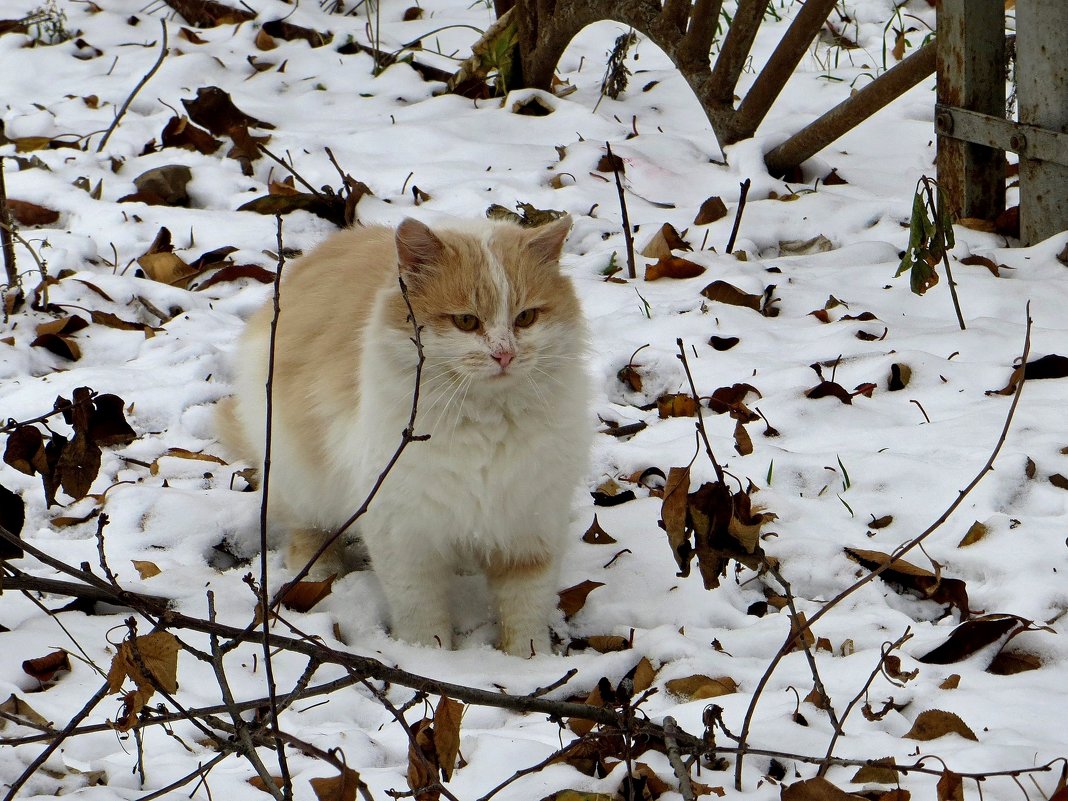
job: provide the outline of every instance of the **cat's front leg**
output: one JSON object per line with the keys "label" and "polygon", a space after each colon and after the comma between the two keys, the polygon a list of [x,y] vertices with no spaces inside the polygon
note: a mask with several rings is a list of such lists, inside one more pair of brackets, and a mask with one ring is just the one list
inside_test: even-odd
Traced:
{"label": "cat's front leg", "polygon": [[500,649],[509,654],[522,657],[552,653],[548,622],[557,600],[555,590],[557,571],[554,557],[548,554],[526,555],[487,560],[485,568],[488,583],[497,605],[500,623]]}
{"label": "cat's front leg", "polygon": [[451,617],[448,606],[448,589],[451,577],[451,568],[442,559],[420,547],[418,539],[398,536],[397,532],[390,532],[388,543],[366,538],[373,569],[379,579],[388,604],[391,622],[391,634],[396,638],[410,643],[451,649],[453,645]]}

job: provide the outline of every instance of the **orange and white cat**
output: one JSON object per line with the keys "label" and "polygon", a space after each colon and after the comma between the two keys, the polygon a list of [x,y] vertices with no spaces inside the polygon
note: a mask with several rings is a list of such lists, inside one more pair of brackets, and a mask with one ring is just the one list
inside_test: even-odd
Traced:
{"label": "orange and white cat", "polygon": [[[501,650],[521,656],[550,652],[548,624],[556,602],[557,578],[573,494],[584,474],[591,437],[588,378],[584,367],[588,336],[574,288],[558,266],[570,217],[530,230],[505,222],[477,221],[431,228],[409,217],[395,231],[378,225],[339,232],[287,270],[281,288],[273,385],[272,452],[269,497],[271,519],[290,529],[289,567],[299,569],[327,535],[347,520],[361,503],[397,447],[410,415],[418,356],[397,274],[407,287],[425,355],[416,430],[431,439],[409,445],[357,526],[389,603],[393,635],[410,642],[451,647],[453,633],[447,593],[455,569],[484,571],[498,610]],[[265,390],[272,311],[270,303],[253,317],[236,350],[236,396],[221,422],[247,459],[261,465],[266,418]]]}

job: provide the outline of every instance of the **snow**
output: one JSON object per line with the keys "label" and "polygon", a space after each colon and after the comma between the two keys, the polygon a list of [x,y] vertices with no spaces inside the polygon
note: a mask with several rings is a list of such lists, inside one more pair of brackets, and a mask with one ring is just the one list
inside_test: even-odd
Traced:
{"label": "snow", "polygon": [[[213,548],[224,541],[239,557],[256,555],[258,498],[230,488],[235,466],[165,456],[156,475],[144,467],[172,448],[220,454],[211,426],[211,405],[229,392],[226,357],[243,321],[271,290],[248,279],[191,292],[137,277],[134,263],[165,225],[184,259],[230,244],[234,261],[274,269],[275,219],[236,209],[286,174],[263,157],[246,177],[233,159],[172,148],[139,154],[198,87],[219,85],[244,112],[275,125],[269,145],[315,187],[339,182],[323,148],[375,192],[358,205],[364,223],[480,216],[491,203],[568,210],[576,219],[565,258],[594,332],[589,366],[599,388],[589,419],[650,425],[628,440],[599,435],[586,488],[652,467],[684,466],[695,456],[694,423],[639,409],[663,393],[688,391],[675,340],[682,337],[699,394],[746,381],[761,391],[749,400],[782,435],[765,438],[763,421],[748,425],[755,452],[735,454],[732,418],[703,413],[713,448],[732,478],[759,486],[753,501],[777,515],[764,542],[809,618],[861,573],[843,547],[890,551],[930,526],[981,468],[998,438],[1011,398],[984,393],[1004,386],[1023,347],[1026,303],[1031,302],[1031,358],[1065,351],[1068,274],[1058,259],[1068,232],[1026,249],[958,226],[953,266],[967,331],[957,326],[945,279],[921,298],[895,275],[918,177],[934,174],[933,77],[806,163],[804,184],[785,184],[765,173],[762,154],[881,70],[889,2],[860,0],[848,5],[861,51],[814,45],[754,138],[721,151],[687,85],[651,43],[638,44],[629,90],[596,106],[605,54],[623,27],[608,22],[584,30],[561,60],[559,75],[578,89],[542,118],[511,113],[526,93],[477,102],[443,94],[403,62],[373,76],[371,56],[335,53],[347,37],[366,43],[366,9],[350,17],[270,0],[256,4],[260,20],[281,19],[334,33],[334,44],[316,50],[297,40],[263,53],[254,46],[258,23],[198,31],[200,46],[177,36],[183,21],[169,18],[170,53],[98,154],[101,133],[158,55],[160,11],[119,0],[105,4],[61,3],[71,29],[103,54],[86,60],[73,42],[27,49],[21,34],[0,35],[6,136],[81,137],[87,148],[33,151],[48,170],[4,163],[8,195],[58,210],[59,223],[22,232],[55,274],[74,272],[50,288],[50,301],[161,325],[136,298],[174,315],[153,338],[94,325],[74,335],[83,356],[74,363],[29,344],[47,315],[24,308],[0,325],[0,409],[4,419],[36,418],[81,385],[123,397],[137,441],[106,449],[93,493],[106,491],[108,561],[129,589],[168,596],[184,614],[206,616],[205,591],[213,590],[222,621],[244,626],[256,602],[241,578],[251,567],[233,566]],[[880,721],[852,712],[834,754],[852,758],[938,756],[955,772],[1025,768],[1068,755],[1065,514],[1068,497],[1048,476],[1067,473],[1063,380],[1029,381],[996,468],[908,561],[965,581],[973,611],[1019,615],[1049,629],[1020,634],[1007,649],[1038,656],[1041,668],[1012,676],[986,673],[987,652],[948,666],[917,662],[961,621],[958,612],[873,580],[813,627],[834,649],[815,656],[838,714],[862,687],[886,643],[911,630],[901,667],[920,674],[900,688],[879,677],[868,696],[874,709],[893,696],[896,708]],[[636,486],[637,501],[602,509],[578,493],[561,586],[600,580],[581,613],[554,626],[563,639],[609,634],[633,637],[633,650],[599,655],[591,649],[520,660],[497,653],[481,580],[464,576],[457,587],[459,646],[453,653],[413,647],[387,637],[383,596],[372,573],[350,573],[312,612],[288,617],[333,645],[438,679],[522,695],[578,671],[548,698],[584,697],[603,675],[614,683],[644,655],[658,672],[644,714],[700,735],[705,701],[683,701],[664,690],[665,681],[697,674],[733,677],[740,691],[715,699],[730,730],[738,733],[755,687],[790,628],[787,613],[749,614],[776,581],[732,566],[718,589],[705,591],[697,573],[681,579],[659,521],[660,501]],[[50,615],[10,589],[0,604],[0,699],[14,693],[61,727],[98,688],[119,642],[125,634],[124,613]],[[20,796],[135,799],[183,776],[215,755],[190,725],[144,730],[145,781],[135,773],[137,747],[129,736],[106,732],[69,738]],[[283,728],[321,748],[340,748],[378,800],[405,787],[409,741],[369,692],[352,688],[299,703],[283,716]],[[448,785],[460,799],[474,798],[560,747],[560,730],[543,717],[470,706],[461,729],[462,766]],[[613,256],[626,263],[615,185],[594,170],[608,140],[625,162],[629,212],[639,250],[663,223],[672,223],[696,249],[684,256],[709,268],[699,279],[610,283],[600,274]],[[826,713],[801,702],[806,727],[790,717],[813,683],[804,655],[795,651],[773,673],[752,720],[751,747],[821,757],[834,731]],[[414,58],[446,69],[455,62],[430,50],[462,56],[493,16],[485,3],[426,1],[422,20],[401,22],[407,3],[382,0],[381,37],[386,52],[440,27]],[[39,480],[1,465],[0,482],[26,499],[25,541],[72,564],[97,564],[96,520],[60,529],[51,520],[91,512],[91,499],[46,510]],[[118,203],[142,172],[171,163],[191,168],[191,209]],[[500,799],[539,799],[566,788],[614,793],[625,768],[596,779],[558,763],[507,787]],[[259,799],[249,764],[234,756],[173,797]],[[703,770],[699,779],[735,798],[777,798],[767,756],[750,756],[738,792],[731,774]],[[211,667],[182,654],[177,699],[189,708],[220,703]],[[774,283],[779,316],[707,301],[698,292],[715,279],[758,294]],[[921,711],[954,711],[978,735],[977,743],[952,734],[930,742],[902,739]],[[230,682],[239,700],[265,693],[261,649],[250,643],[227,659]],[[72,652],[72,671],[42,690],[20,664],[59,647]],[[327,221],[298,211],[284,218],[285,247],[306,250],[333,229]],[[847,390],[872,381],[872,397],[808,399],[816,361]],[[752,64],[762,65],[799,4],[774,0],[781,21],[769,20],[758,35]],[[313,798],[307,779],[334,769],[290,750],[297,798]],[[43,745],[5,747],[0,780],[13,782]],[[744,178],[753,180],[737,243],[746,260],[723,254]],[[779,257],[779,243],[824,235],[835,247],[827,253]],[[691,224],[702,201],[721,195],[730,214],[706,227]],[[281,654],[274,663],[279,688],[292,686],[304,660]],[[901,783],[918,797],[933,797],[936,776],[911,773]],[[615,373],[633,359],[645,382],[641,393],[623,387]],[[595,513],[615,546],[580,542]],[[984,798],[1017,797],[1010,778],[985,781]],[[892,362],[912,367],[905,391],[886,390]],[[999,277],[958,260],[973,253],[1008,266]],[[87,718],[91,724],[118,717],[121,703],[111,695]],[[787,782],[815,775],[814,766],[782,758]],[[15,245],[26,287],[38,283],[28,249]],[[641,756],[672,787],[678,786],[664,756]],[[716,477],[704,454],[697,454],[692,487]],[[934,25],[934,10],[914,1],[909,24]],[[975,520],[990,529],[982,542],[957,546]],[[809,315],[832,295],[841,301],[826,324]],[[827,778],[852,791],[852,767],[832,767]],[[163,573],[141,580],[130,560],[153,561]],[[29,4],[0,0],[0,18],[18,18]],[[107,784],[87,788],[77,771],[104,770]],[[34,575],[56,575],[27,557],[12,564]],[[728,352],[709,347],[711,335],[741,338]],[[267,559],[275,582],[286,576],[278,550]],[[247,55],[285,67],[256,73]],[[402,705],[412,693],[393,686],[388,697]],[[822,184],[832,166],[849,184]],[[323,667],[314,682],[339,678],[339,669]],[[33,733],[9,722],[0,738]],[[71,184],[102,185],[100,200]],[[894,518],[885,529],[866,525],[884,514]],[[415,209],[412,185],[431,196]],[[1048,798],[1056,780],[1035,776]],[[868,310],[876,321],[840,321]],[[960,688],[938,688],[954,672]]]}

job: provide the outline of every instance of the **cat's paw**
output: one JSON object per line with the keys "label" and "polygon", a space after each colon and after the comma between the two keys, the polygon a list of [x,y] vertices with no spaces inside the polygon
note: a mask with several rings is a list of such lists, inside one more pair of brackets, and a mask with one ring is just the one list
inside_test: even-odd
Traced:
{"label": "cat's paw", "polygon": [[502,636],[499,646],[500,650],[510,655],[525,658],[529,658],[536,655],[546,655],[552,653],[551,642],[547,627],[540,627],[536,629],[514,632],[507,632]]}

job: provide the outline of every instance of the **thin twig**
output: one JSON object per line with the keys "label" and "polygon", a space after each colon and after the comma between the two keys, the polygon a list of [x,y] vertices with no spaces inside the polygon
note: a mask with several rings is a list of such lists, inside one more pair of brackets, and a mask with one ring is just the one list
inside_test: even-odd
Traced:
{"label": "thin twig", "polygon": [[536,689],[531,693],[531,697],[540,697],[564,685],[579,672],[577,668],[571,668],[561,677],[548,685]]}
{"label": "thin twig", "polygon": [[725,253],[730,254],[732,253],[739,229],[742,216],[751,184],[751,179],[747,178],[740,183],[740,193],[739,200],[731,233],[725,248]]}
{"label": "thin twig", "polygon": [[628,270],[628,276],[631,280],[636,278],[636,270],[633,240],[624,191],[618,168],[618,163],[612,151],[610,143],[606,141],[607,157],[612,167],[620,205],[623,232],[625,240]]}
{"label": "thin twig", "polygon": [[[264,658],[265,676],[271,712],[271,727],[276,736],[279,730],[278,707],[270,642],[270,616],[269,612],[267,551],[268,507],[271,465],[273,410],[273,388],[276,352],[277,329],[280,315],[280,283],[285,262],[281,215],[276,215],[277,264],[273,292],[273,313],[270,329],[267,374],[265,390],[266,400],[265,444],[260,512],[260,563],[259,604],[262,628],[262,645]],[[282,793],[279,797],[287,799],[292,798],[292,785],[283,743],[278,739],[276,749],[282,784]],[[266,783],[271,778],[264,767],[262,777]],[[263,765],[256,765],[257,760],[252,762],[259,772]]]}
{"label": "thin twig", "polygon": [[682,761],[677,740],[678,731],[677,723],[673,717],[667,716],[663,721],[664,737],[667,757],[679,783],[679,792],[685,801],[695,801],[695,793],[690,778],[688,770]]}
{"label": "thin twig", "polygon": [[2,252],[5,271],[7,279],[7,286],[11,289],[18,288],[19,280],[12,238],[12,221],[7,202],[6,185],[4,175],[4,159],[0,156],[0,248]]}
{"label": "thin twig", "polygon": [[175,790],[179,789],[200,776],[202,778],[214,767],[228,757],[230,753],[226,751],[215,756],[205,764],[199,764],[194,771],[164,787],[140,797],[137,801],[154,801],[154,799],[165,797]]}
{"label": "thin twig", "polygon": [[[747,739],[757,704],[772,675],[780,662],[790,651],[796,638],[800,637],[844,599],[888,570],[895,561],[920,544],[943,525],[993,467],[993,464],[1004,444],[1020,399],[1025,381],[1021,380],[1017,385],[1000,434],[993,449],[985,463],[965,488],[961,490],[941,515],[921,533],[897,548],[886,562],[855,582],[825,604],[807,622],[788,634],[784,642],[772,659],[754,690],[746,711],[739,737],[738,758],[735,765],[735,788],[741,790],[742,763],[746,749]],[[1032,321],[1029,302],[1026,308],[1026,326],[1021,363],[1026,363],[1030,350]]]}
{"label": "thin twig", "polygon": [[884,643],[881,649],[881,654],[877,664],[861,688],[844,710],[839,724],[835,726],[835,731],[829,743],[825,757],[827,761],[821,765],[817,774],[819,776],[825,776],[829,767],[835,745],[842,734],[845,721],[860,699],[864,697],[877,676],[883,671],[886,659],[893,651],[898,649],[913,636],[907,627],[905,631],[898,639],[891,643]]}
{"label": "thin twig", "polygon": [[312,194],[318,197],[326,197],[323,193],[317,189],[305,179],[290,165],[273,153],[261,143],[258,146],[261,151],[270,158],[283,167],[300,183],[306,187]]}
{"label": "thin twig", "polygon": [[112,134],[125,114],[133,100],[139,92],[149,81],[161,66],[167,54],[168,46],[168,35],[166,19],[162,18],[160,20],[162,35],[162,41],[159,56],[154,64],[135,87],[117,113],[113,121],[102,138],[96,150],[97,154],[102,152]]}
{"label": "thin twig", "polygon": [[557,762],[572,752],[588,742],[588,737],[584,736],[576,739],[567,745],[557,750],[536,764],[518,770],[478,799],[476,801],[489,801],[498,793],[516,781],[528,775],[539,772],[547,766]]}
{"label": "thin twig", "polygon": [[682,364],[690,386],[692,396],[695,400],[697,415],[696,427],[705,446],[706,452],[714,468],[719,482],[725,485],[724,473],[715,456],[708,438],[701,409],[701,404],[688,363],[682,338],[677,338],[676,343],[679,349],[679,358]]}
{"label": "thin twig", "polygon": [[[967,330],[956,291],[956,283],[952,275],[946,242],[946,234],[942,227],[944,216],[940,212],[943,207],[936,203],[933,192],[932,185],[938,186],[937,184],[924,176],[922,180],[928,199],[929,206],[933,217],[936,221],[937,236],[941,238],[942,261],[946,271],[948,284],[956,316],[961,330]],[[942,190],[939,185],[939,198],[938,202],[941,203],[941,196]]]}

